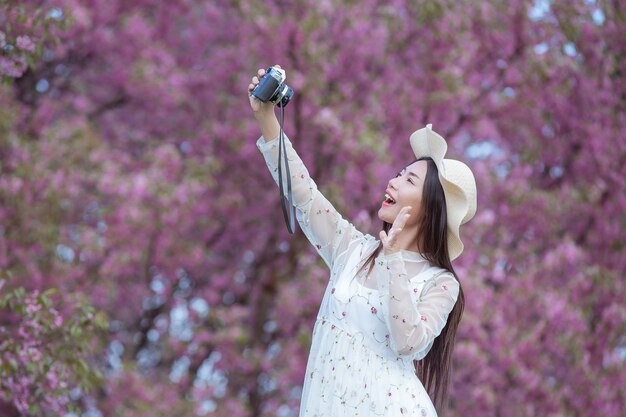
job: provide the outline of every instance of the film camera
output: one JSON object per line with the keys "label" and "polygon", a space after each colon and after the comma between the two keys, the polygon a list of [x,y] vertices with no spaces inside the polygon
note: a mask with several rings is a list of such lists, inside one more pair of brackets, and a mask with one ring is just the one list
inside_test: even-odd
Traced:
{"label": "film camera", "polygon": [[285,107],[293,96],[294,90],[284,83],[286,76],[285,71],[282,69],[274,67],[267,68],[267,70],[265,75],[261,78],[259,83],[252,92],[252,95],[263,102],[271,102],[280,107]]}

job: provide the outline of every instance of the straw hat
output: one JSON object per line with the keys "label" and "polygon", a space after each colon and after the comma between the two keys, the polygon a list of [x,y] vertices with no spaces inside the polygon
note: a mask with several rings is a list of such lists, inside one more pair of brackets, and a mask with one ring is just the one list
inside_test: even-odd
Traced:
{"label": "straw hat", "polygon": [[455,259],[463,252],[464,246],[460,238],[459,231],[460,226],[468,221],[474,216],[477,206],[477,195],[475,179],[473,174],[469,167],[461,161],[444,158],[447,148],[447,144],[444,138],[432,130],[432,123],[414,132],[410,137],[410,143],[416,158],[427,157],[432,158],[438,169],[438,175],[444,191],[447,211],[448,245],[450,260]]}

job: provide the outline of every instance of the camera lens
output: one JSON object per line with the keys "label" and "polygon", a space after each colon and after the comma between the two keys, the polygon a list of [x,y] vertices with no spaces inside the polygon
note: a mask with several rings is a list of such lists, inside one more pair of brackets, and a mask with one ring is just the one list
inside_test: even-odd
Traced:
{"label": "camera lens", "polygon": [[285,84],[282,85],[285,87],[282,91],[284,92],[276,99],[278,100],[274,101],[279,107],[285,107],[294,95],[294,90],[290,87]]}

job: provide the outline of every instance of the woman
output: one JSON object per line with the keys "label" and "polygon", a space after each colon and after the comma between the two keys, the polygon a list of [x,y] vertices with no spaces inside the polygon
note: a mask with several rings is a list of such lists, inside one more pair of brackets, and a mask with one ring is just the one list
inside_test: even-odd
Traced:
{"label": "woman", "polygon": [[[362,233],[342,217],[320,192],[285,134],[285,138],[297,219],[303,232],[329,267],[331,273],[314,328],[301,401],[300,416],[314,417],[375,416],[437,416],[434,403],[440,408],[444,403],[456,331],[463,311],[464,299],[461,287],[450,261],[461,254],[463,246],[459,236],[459,226],[472,218],[476,210],[476,184],[471,170],[461,162],[443,158],[447,149],[446,141],[428,125],[410,135],[410,144],[416,159],[390,180],[378,214],[384,225],[377,241],[372,235]],[[266,71],[260,68],[248,88],[251,106],[262,133],[257,143],[274,178],[278,182],[278,146],[279,126],[272,104],[261,102],[250,94]]]}

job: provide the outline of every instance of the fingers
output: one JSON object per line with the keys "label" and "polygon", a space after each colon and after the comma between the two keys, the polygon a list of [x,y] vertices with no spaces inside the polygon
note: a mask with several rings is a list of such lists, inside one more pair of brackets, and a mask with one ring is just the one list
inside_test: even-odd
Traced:
{"label": "fingers", "polygon": [[[257,71],[257,75],[253,77],[252,78],[252,83],[256,86],[257,83],[258,85],[260,78],[261,78],[266,74],[266,70],[262,68],[259,68]],[[280,68],[282,68],[278,65],[275,65],[275,67]]]}
{"label": "fingers", "polygon": [[265,74],[265,70],[263,69],[258,69],[257,74],[257,76],[252,77],[251,82],[248,87],[248,92],[250,97],[252,93],[252,92],[256,87],[259,83],[259,78],[263,77]]}
{"label": "fingers", "polygon": [[[261,78],[266,74],[266,70],[260,67],[257,71],[257,75],[253,77],[252,76],[251,82],[248,87],[248,92],[250,96],[253,89],[254,90],[259,83]],[[280,65],[273,65],[276,67],[281,69]]]}
{"label": "fingers", "polygon": [[396,218],[393,224],[392,228],[400,232],[408,220],[410,216],[410,211],[412,207],[410,206],[406,206],[401,209]]}
{"label": "fingers", "polygon": [[408,220],[411,215],[409,211],[413,208],[410,206],[406,206],[401,209],[396,218],[391,228],[387,234],[384,230],[379,233],[380,239],[384,247],[388,249],[393,248],[396,242],[398,234],[402,231]]}

